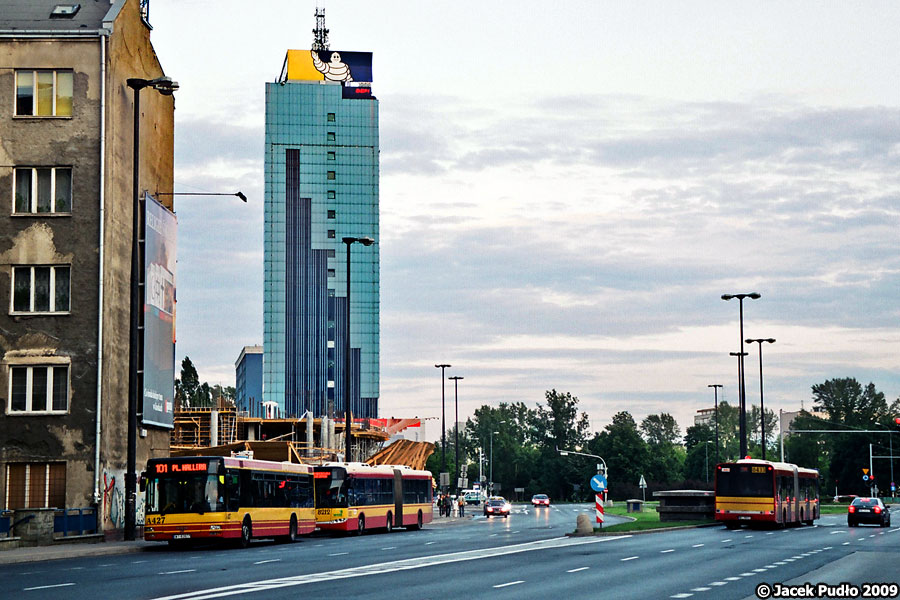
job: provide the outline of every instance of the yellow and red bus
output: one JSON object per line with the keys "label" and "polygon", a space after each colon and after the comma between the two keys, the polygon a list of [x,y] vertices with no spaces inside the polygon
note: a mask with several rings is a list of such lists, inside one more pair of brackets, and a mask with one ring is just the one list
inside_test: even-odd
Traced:
{"label": "yellow and red bus", "polygon": [[433,519],[432,502],[432,474],[427,471],[414,470],[405,466],[371,466],[360,463],[328,463],[314,467],[314,474],[317,526],[324,530],[364,533],[367,529],[385,529],[389,532],[395,527],[418,529]]}
{"label": "yellow and red bus", "polygon": [[784,527],[790,524],[811,524],[820,517],[819,488],[819,474],[817,470],[799,467],[793,464],[752,459],[743,459],[736,462],[717,464],[715,476],[715,519],[722,522],[729,528],[736,528],[742,525],[762,523]]}
{"label": "yellow and red bus", "polygon": [[177,458],[151,459],[141,477],[141,490],[146,492],[145,505],[144,538],[176,544],[201,539],[237,540],[245,548],[254,537],[277,537],[284,541],[295,541],[299,535],[315,531],[315,516],[312,467],[300,464],[225,457],[181,457]]}

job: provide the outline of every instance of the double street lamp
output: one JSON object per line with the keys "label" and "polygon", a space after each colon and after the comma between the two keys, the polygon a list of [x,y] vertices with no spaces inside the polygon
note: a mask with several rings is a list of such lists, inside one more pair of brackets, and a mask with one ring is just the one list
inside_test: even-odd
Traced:
{"label": "double street lamp", "polygon": [[760,419],[761,433],[762,459],[765,460],[766,456],[766,444],[765,421],[765,416],[763,400],[763,377],[762,364],[762,343],[774,343],[777,341],[773,338],[758,338],[754,339],[746,339],[745,342],[750,344],[755,342],[759,344],[760,391]]}
{"label": "double street lamp", "polygon": [[373,238],[365,237],[360,238],[352,237],[343,237],[342,242],[346,244],[346,310],[344,356],[344,393],[346,414],[345,419],[345,462],[351,462],[351,445],[352,441],[351,430],[351,379],[350,375],[351,365],[351,336],[350,331],[351,315],[351,245],[358,242],[365,246],[371,246],[374,242]]}
{"label": "double street lamp", "polygon": [[738,380],[739,390],[739,424],[740,446],[740,457],[743,458],[747,453],[746,420],[745,409],[746,411],[746,395],[744,381],[744,371],[743,356],[747,354],[743,352],[744,348],[743,321],[743,305],[742,303],[745,298],[758,299],[762,296],[758,293],[754,292],[752,293],[726,294],[721,295],[722,300],[729,301],[735,298],[739,299],[740,331],[740,354]]}
{"label": "double street lamp", "polygon": [[460,488],[458,481],[462,476],[462,471],[459,462],[459,429],[458,406],[458,381],[465,378],[461,376],[452,376],[448,378],[454,382],[455,394],[455,469],[458,474],[457,477],[457,483],[456,487],[458,492]]}
{"label": "double street lamp", "polygon": [[167,77],[161,77],[150,80],[139,78],[128,78],[125,83],[133,90],[134,101],[133,134],[133,185],[132,254],[130,280],[129,368],[128,377],[128,409],[125,492],[124,540],[135,541],[137,476],[136,471],[136,454],[138,419],[138,398],[143,387],[143,309],[144,293],[143,243],[146,225],[143,216],[143,204],[140,191],[140,90],[150,87],[165,96],[171,96],[179,87],[178,83]]}
{"label": "double street lamp", "polygon": [[452,366],[449,364],[435,364],[434,366],[441,369],[442,379],[442,434],[441,438],[442,442],[442,463],[441,473],[446,472],[446,446],[445,423],[445,390],[444,381],[445,369]]}
{"label": "double street lamp", "polygon": [[[493,479],[493,437],[495,434],[499,435],[500,431],[493,431],[492,427],[490,437],[490,451],[489,458],[490,462],[489,473],[489,496],[493,495],[494,484]],[[498,422],[498,425],[506,423],[505,419]]]}

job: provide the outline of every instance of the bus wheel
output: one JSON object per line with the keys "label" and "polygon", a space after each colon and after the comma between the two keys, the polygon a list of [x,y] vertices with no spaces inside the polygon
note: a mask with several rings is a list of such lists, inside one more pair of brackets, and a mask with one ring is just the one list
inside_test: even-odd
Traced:
{"label": "bus wheel", "polygon": [[419,510],[417,516],[417,521],[415,525],[411,525],[407,528],[413,530],[418,530],[422,528],[423,522],[423,517],[422,512],[423,511]]}
{"label": "bus wheel", "polygon": [[363,535],[365,532],[365,518],[363,514],[360,514],[358,518],[357,529],[357,535]]}
{"label": "bus wheel", "polygon": [[393,530],[393,515],[389,512],[387,515],[386,527],[387,533],[391,533]]}
{"label": "bus wheel", "polygon": [[252,523],[250,517],[246,516],[242,523],[241,530],[240,545],[242,548],[246,548],[249,546],[252,535]]}
{"label": "bus wheel", "polygon": [[298,541],[299,538],[298,533],[298,528],[296,515],[292,515],[290,520],[289,531],[287,538],[287,541],[292,543]]}

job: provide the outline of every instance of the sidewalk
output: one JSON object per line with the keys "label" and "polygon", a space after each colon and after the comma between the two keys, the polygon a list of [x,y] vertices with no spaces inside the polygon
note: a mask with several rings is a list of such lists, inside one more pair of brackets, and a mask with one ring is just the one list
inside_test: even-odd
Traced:
{"label": "sidewalk", "polygon": [[119,554],[140,552],[148,548],[161,547],[158,543],[138,540],[134,541],[122,541],[87,543],[59,543],[48,546],[23,547],[0,551],[0,564],[12,564],[74,558],[113,555]]}

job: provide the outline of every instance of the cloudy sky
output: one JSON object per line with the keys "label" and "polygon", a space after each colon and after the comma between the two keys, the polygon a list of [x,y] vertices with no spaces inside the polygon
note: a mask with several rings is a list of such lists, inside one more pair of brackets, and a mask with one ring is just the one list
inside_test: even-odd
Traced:
{"label": "cloudy sky", "polygon": [[[434,363],[452,363],[447,375],[460,375],[460,417],[485,404],[521,401],[532,407],[552,388],[574,394],[598,431],[621,409],[638,418],[668,411],[686,428],[697,410],[712,405],[711,383],[723,383],[725,400],[736,402],[736,360],[727,354],[739,349],[738,304],[720,300],[721,293],[760,292],[762,299],[745,301],[745,337],[776,337],[764,350],[765,405],[776,410],[811,407],[810,386],[836,376],[871,381],[892,400],[900,396],[900,53],[900,6],[895,2],[545,2],[517,1],[425,3],[413,1],[324,2],[332,49],[374,52],[374,91],[381,103],[381,416],[440,416],[441,379]],[[234,385],[234,362],[243,346],[262,343],[264,84],[278,78],[287,49],[310,48],[315,1],[151,0],[152,41],[167,74],[181,83],[176,102],[176,191],[245,191],[249,204],[226,198],[179,199],[178,360],[189,355],[205,381]],[[758,356],[755,344],[747,361],[748,402],[758,403]],[[439,425],[428,424],[428,439],[439,436]]]}

